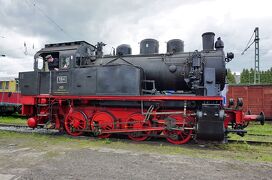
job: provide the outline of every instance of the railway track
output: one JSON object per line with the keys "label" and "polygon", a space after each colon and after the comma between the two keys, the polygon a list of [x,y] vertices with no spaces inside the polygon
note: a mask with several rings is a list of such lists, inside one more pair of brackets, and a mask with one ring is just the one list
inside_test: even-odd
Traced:
{"label": "railway track", "polygon": [[31,128],[26,125],[10,124],[8,124],[0,123],[0,130],[7,131],[22,133],[31,133],[46,134],[50,134],[54,135],[61,134],[58,130],[52,130],[36,128],[36,129]]}
{"label": "railway track", "polygon": [[0,127],[9,127],[22,128],[28,128],[28,126],[26,125],[10,124],[8,124],[0,123]]}
{"label": "railway track", "polygon": [[268,137],[272,137],[272,135],[262,134],[256,134],[248,133],[245,135],[250,136],[257,136]]}
{"label": "railway track", "polygon": [[268,144],[268,145],[271,144],[272,146],[272,141],[262,141],[248,140],[234,140],[230,139],[229,138],[228,143],[244,143],[257,145]]}
{"label": "railway track", "polygon": [[[79,136],[73,137],[75,136],[70,136],[62,132],[60,132],[57,130],[48,129],[38,128],[34,129],[30,128],[26,125],[10,124],[8,124],[0,123],[0,130],[15,132],[24,133],[34,133],[52,135],[63,135],[70,138],[83,139],[98,139],[95,137],[83,136]],[[238,140],[228,139],[228,143],[244,143],[258,145],[267,144],[272,145],[272,141],[264,141],[246,140]],[[160,142],[152,140],[148,140],[150,141],[146,141],[143,143],[149,143],[153,145],[155,144],[159,144],[163,143],[164,144],[166,142]],[[271,135],[251,134],[247,134],[250,136],[270,136],[272,137]],[[126,139],[121,137],[117,139],[120,140],[125,140],[126,142]],[[116,138],[111,138],[111,140],[115,141]],[[132,142],[131,140],[128,141]],[[188,143],[191,144],[193,143]]]}

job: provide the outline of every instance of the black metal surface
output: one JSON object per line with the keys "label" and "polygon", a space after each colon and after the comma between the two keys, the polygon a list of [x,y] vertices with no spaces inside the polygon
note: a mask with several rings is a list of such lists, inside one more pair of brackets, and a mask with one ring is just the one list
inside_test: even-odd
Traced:
{"label": "black metal surface", "polygon": [[[184,101],[167,101],[162,104],[159,102],[142,102],[142,106],[140,101],[91,101],[90,100],[89,105],[95,106],[108,107],[118,107],[137,108],[141,108],[141,105],[144,109],[148,109],[151,105],[158,107],[162,110],[171,109],[177,109],[177,111],[183,108],[184,108],[185,104]],[[186,107],[188,110],[192,110],[196,109],[197,106],[195,102],[191,101],[187,101],[189,102],[186,102]],[[80,102],[79,103],[80,105]]]}
{"label": "black metal surface", "polygon": [[213,68],[204,68],[204,85],[207,97],[208,96],[219,96],[220,94],[220,93],[219,89],[215,83],[215,69]]}
{"label": "black metal surface", "polygon": [[221,37],[218,37],[216,43],[215,41],[215,46],[216,50],[223,50],[224,46],[224,43],[221,39]]}
{"label": "black metal surface", "polygon": [[214,38],[215,34],[212,32],[205,32],[207,33],[203,33],[202,36],[203,50],[214,50]]}
{"label": "black metal surface", "polygon": [[224,88],[225,87],[226,71],[225,60],[224,62],[225,55],[223,51],[212,51],[214,52],[204,53],[203,55],[205,59],[205,67],[208,68],[214,68],[215,70],[215,76],[216,84],[219,84],[220,86],[220,90],[221,92]]}
{"label": "black metal surface", "polygon": [[[159,46],[158,41],[153,39],[146,39],[141,42],[141,47],[140,51],[141,55],[128,55],[130,52],[130,47],[127,45],[121,45],[119,51],[123,56],[107,56],[95,55],[98,50],[98,46],[94,46],[82,41],[78,42],[62,43],[46,45],[46,47],[36,53],[35,57],[43,57],[48,54],[52,54],[52,56],[59,56],[61,61],[69,59],[69,67],[62,67],[63,62],[60,62],[60,72],[51,71],[54,75],[64,71],[69,71],[66,76],[70,76],[67,80],[67,88],[55,82],[57,77],[52,77],[52,84],[47,84],[48,73],[40,74],[42,76],[34,81],[40,86],[38,90],[33,90],[26,92],[30,94],[37,93],[48,93],[50,89],[54,93],[67,93],[77,95],[87,95],[100,94],[117,95],[140,94],[142,85],[147,90],[146,93],[150,92],[159,93],[163,91],[170,91],[182,93],[192,93],[198,95],[207,95],[207,91],[205,91],[205,78],[215,79],[209,88],[208,95],[217,95],[219,94],[210,90],[215,89],[220,85],[220,91],[224,89],[226,73],[225,62],[225,56],[224,51],[218,51],[214,50],[214,33],[209,32],[202,34],[204,51],[187,52],[183,54],[183,45],[181,40],[173,39],[168,42],[168,51],[178,51],[178,53],[157,54]],[[135,67],[142,70],[141,75],[132,68],[132,70],[125,70],[124,65]],[[156,90],[155,92],[152,83],[140,83],[139,79],[146,80],[154,82]],[[214,74],[209,73],[205,74],[205,68],[214,69]],[[35,70],[38,71],[37,61],[35,61]],[[114,65],[116,68],[108,68],[109,65]],[[66,89],[63,91],[58,88]],[[40,72],[45,71],[43,68]],[[96,75],[94,72],[96,68]]]}
{"label": "black metal surface", "polygon": [[40,76],[39,85],[39,93],[42,94],[49,94],[50,92],[50,73],[48,72],[39,72],[39,78]]}
{"label": "black metal surface", "polygon": [[184,42],[182,40],[178,39],[171,39],[173,40],[169,40],[167,43],[167,52],[170,53],[184,52]]}
{"label": "black metal surface", "polygon": [[19,75],[19,86],[20,90],[23,95],[35,95],[39,94],[38,90],[39,90],[38,84],[39,80],[39,76],[37,71],[34,71],[30,72],[20,72]]}
{"label": "black metal surface", "polygon": [[82,68],[72,69],[71,72],[72,76],[71,77],[71,88],[70,93],[73,95],[94,95],[96,92],[96,88],[97,78],[96,76],[97,72],[96,67],[92,67],[88,68]]}
{"label": "black metal surface", "polygon": [[96,94],[101,95],[139,95],[141,94],[143,75],[141,69],[130,65],[109,65],[107,66],[98,66],[97,69],[97,89]]}
{"label": "black metal surface", "polygon": [[159,42],[157,40],[153,39],[145,39],[141,41],[140,44],[140,54],[145,55],[151,54],[155,54],[159,52]]}
{"label": "black metal surface", "polygon": [[202,108],[202,116],[198,116],[197,126],[197,130],[196,135],[197,135],[197,139],[208,140],[220,141],[224,140],[225,135],[224,122],[224,118],[222,117],[220,117],[219,109],[219,105],[203,105]]}
{"label": "black metal surface", "polygon": [[132,54],[132,47],[131,49],[130,45],[126,44],[121,44],[123,45],[119,45],[116,49],[116,54],[119,55],[128,55]]}
{"label": "black metal surface", "polygon": [[71,86],[71,82],[72,84],[71,78],[70,71],[51,71],[51,90],[53,91],[50,93],[56,95],[63,94],[61,95],[70,94]]}
{"label": "black metal surface", "polygon": [[[180,90],[187,91],[191,90],[191,84],[186,82],[190,77],[192,71],[193,61],[192,57],[193,53],[180,53],[182,54],[164,55],[145,55],[139,56],[135,55],[131,56],[124,56],[121,58],[136,66],[141,67],[144,71],[146,79],[150,80],[154,80],[156,85],[156,89],[160,91],[167,90]],[[199,63],[204,66],[200,68],[199,73],[201,73],[205,70],[202,68],[206,67],[215,69],[215,84],[219,84],[222,91],[225,85],[225,75],[226,77],[225,68],[225,60],[223,51],[214,51],[210,52],[198,52],[202,55]],[[105,57],[102,59],[97,59],[93,64],[100,65],[102,60],[104,65],[116,58],[114,57]],[[114,63],[119,64],[127,64],[122,60],[117,59]],[[203,84],[203,80],[201,80],[199,85]]]}

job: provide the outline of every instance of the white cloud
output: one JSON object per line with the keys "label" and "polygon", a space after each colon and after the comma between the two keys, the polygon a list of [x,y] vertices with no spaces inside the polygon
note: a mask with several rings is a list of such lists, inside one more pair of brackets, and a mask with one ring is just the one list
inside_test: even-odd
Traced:
{"label": "white cloud", "polygon": [[[109,45],[104,49],[108,54],[111,50],[111,47],[115,47],[120,44],[126,43],[132,46],[134,55],[139,53],[139,42],[145,38],[154,38],[160,41],[160,52],[166,52],[166,46],[165,42],[174,38],[178,38],[185,41],[185,51],[191,51],[202,48],[201,39],[202,32],[210,31],[214,31],[218,37],[220,35],[225,43],[225,50],[235,52],[235,59],[226,65],[234,72],[238,72],[245,68],[250,68],[254,66],[254,50],[252,46],[243,57],[241,53],[245,47],[255,27],[260,27],[260,65],[261,69],[266,69],[272,67],[272,54],[270,48],[272,46],[271,27],[272,15],[269,1],[261,0],[257,1],[253,0],[234,0],[224,1],[220,0],[192,1],[171,0],[167,1],[159,0],[150,2],[142,1],[129,2],[124,0],[93,2],[79,1],[75,5],[73,0],[69,3],[63,3],[63,1],[53,1],[49,0],[45,2],[35,1],[43,8],[45,12],[51,12],[50,15],[66,32],[75,37],[95,43],[101,40]],[[8,38],[0,39],[0,53],[6,53],[7,57],[1,60],[0,75],[14,74],[19,71],[31,70],[33,63],[33,54],[43,46],[46,41],[50,43],[69,40],[68,37],[40,13],[34,11],[24,3],[13,1],[8,2],[10,3],[5,2],[3,11],[6,18],[0,17],[0,35]],[[28,46],[29,55],[25,57],[23,43],[26,42]],[[33,42],[35,46],[35,50],[32,49]],[[5,0],[0,0],[1,4]],[[60,6],[64,8],[57,8]]]}

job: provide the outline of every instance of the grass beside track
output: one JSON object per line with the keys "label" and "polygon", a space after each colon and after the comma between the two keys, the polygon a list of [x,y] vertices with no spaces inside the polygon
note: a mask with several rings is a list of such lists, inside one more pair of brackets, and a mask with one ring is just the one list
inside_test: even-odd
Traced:
{"label": "grass beside track", "polygon": [[253,123],[249,124],[249,126],[245,129],[248,130],[249,133],[262,135],[272,135],[272,123],[271,121],[269,122],[265,122],[265,124],[263,125],[258,124],[260,123]]}
{"label": "grass beside track", "polygon": [[247,132],[244,137],[242,137],[236,134],[231,134],[230,132],[230,139],[235,140],[242,140],[249,141],[247,140],[254,141],[267,142],[271,142],[272,144],[272,124],[271,122],[267,122],[263,125],[258,124],[260,123],[253,123],[249,124],[249,126],[244,129],[248,131]]}
{"label": "grass beside track", "polygon": [[34,133],[28,134],[5,131],[0,131],[0,146],[4,147],[11,144],[20,147],[25,148],[25,147],[33,149],[40,151],[46,151],[49,158],[59,155],[59,152],[66,149],[73,150],[88,148],[94,149],[107,148],[115,149],[120,150],[127,150],[132,152],[141,153],[149,153],[173,155],[184,155],[192,157],[215,159],[239,160],[242,161],[272,162],[272,144],[268,145],[250,145],[246,143],[217,144],[211,144],[199,145],[195,144],[181,145],[177,146],[163,143],[164,144],[157,143],[159,144],[137,143],[138,142],[120,140],[114,141],[110,139],[97,139],[93,140],[83,139],[78,139],[62,136],[58,136],[46,135]]}
{"label": "grass beside track", "polygon": [[24,117],[22,117],[14,115],[15,116],[0,116],[0,123],[7,124],[23,125],[27,125],[26,120],[28,120]]}

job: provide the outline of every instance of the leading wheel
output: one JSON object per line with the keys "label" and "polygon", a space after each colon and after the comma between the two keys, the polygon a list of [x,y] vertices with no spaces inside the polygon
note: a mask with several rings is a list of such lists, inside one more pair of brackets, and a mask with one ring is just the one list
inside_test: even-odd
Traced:
{"label": "leading wheel", "polygon": [[105,133],[101,134],[100,132],[104,130],[110,130],[114,128],[114,125],[115,119],[113,115],[107,112],[97,112],[93,117],[91,123],[91,127],[95,135],[97,132],[99,138],[106,138],[110,137],[111,134],[109,133]]}
{"label": "leading wheel", "polygon": [[66,132],[70,135],[74,136],[78,136],[83,134],[83,131],[80,131],[86,129],[86,125],[87,119],[86,115],[83,112],[79,111],[71,111],[66,117],[64,123]]}
{"label": "leading wheel", "polygon": [[[128,122],[127,128],[130,129],[138,130],[142,130],[142,129],[151,127],[151,122],[149,120],[145,122],[144,123],[145,117],[140,113],[135,113],[131,115],[130,115],[127,122]],[[152,131],[139,131],[135,132],[132,132],[128,134],[128,137],[133,140],[136,141],[142,141],[146,140],[151,132]]]}

